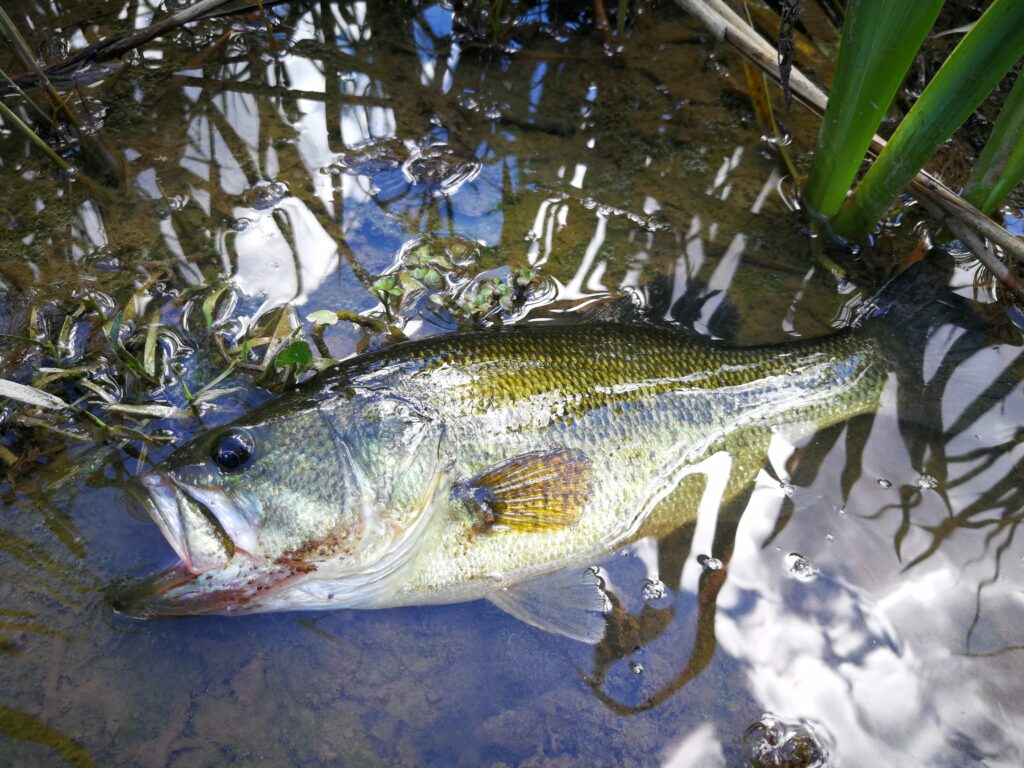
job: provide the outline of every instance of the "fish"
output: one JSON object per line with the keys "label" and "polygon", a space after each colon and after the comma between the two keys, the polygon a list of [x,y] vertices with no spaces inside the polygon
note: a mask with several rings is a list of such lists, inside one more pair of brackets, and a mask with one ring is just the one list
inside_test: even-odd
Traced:
{"label": "fish", "polygon": [[596,562],[640,537],[664,534],[694,520],[706,484],[707,461],[727,456],[726,499],[750,483],[764,461],[769,440],[778,430],[822,428],[877,409],[889,368],[876,340],[857,331],[777,346],[733,348],[705,343],[658,326],[597,323],[529,324],[408,341],[338,363],[232,422],[194,437],[142,478],[150,514],[179,559],[174,567],[120,589],[115,608],[140,618],[214,613],[229,614],[306,609],[372,609],[487,599],[526,623],[584,642],[600,641],[609,604]]}

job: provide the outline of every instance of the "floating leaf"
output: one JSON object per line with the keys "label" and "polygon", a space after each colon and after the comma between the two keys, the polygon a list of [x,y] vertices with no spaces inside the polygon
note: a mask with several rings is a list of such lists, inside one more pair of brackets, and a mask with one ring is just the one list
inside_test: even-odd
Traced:
{"label": "floating leaf", "polygon": [[136,415],[148,416],[156,418],[187,418],[190,414],[186,411],[171,406],[156,404],[133,404],[111,403],[103,406],[105,410]]}
{"label": "floating leaf", "polygon": [[309,367],[313,360],[313,356],[308,344],[304,341],[296,341],[284,348],[277,356],[274,363],[279,367],[292,364],[297,365],[301,370]]}
{"label": "floating leaf", "polygon": [[208,389],[209,385],[195,394],[194,402],[198,403],[205,402],[212,402],[220,398],[233,394],[246,392],[248,388],[232,386],[227,387]]}
{"label": "floating leaf", "polygon": [[116,402],[116,397],[112,394],[98,385],[94,382],[88,379],[83,378],[77,383],[82,387],[91,391],[106,403],[112,403]]}
{"label": "floating leaf", "polygon": [[393,275],[387,275],[374,282],[371,288],[371,292],[377,295],[383,300],[385,295],[400,296],[405,292],[399,282]]}
{"label": "floating leaf", "polygon": [[0,444],[0,461],[7,466],[12,466],[18,462],[18,457],[11,450]]}
{"label": "floating leaf", "polygon": [[338,361],[329,357],[321,357],[313,360],[311,367],[318,371],[322,371],[336,364]]}
{"label": "floating leaf", "polygon": [[93,369],[83,367],[63,369],[43,366],[38,369],[36,373],[39,374],[34,378],[33,387],[41,388],[54,381],[70,378],[78,378],[90,374]]}
{"label": "floating leaf", "polygon": [[119,312],[109,323],[108,337],[112,348],[117,357],[132,371],[151,383],[156,383],[153,377],[147,372],[145,368],[125,347],[120,337],[120,333],[123,323],[123,316]]}
{"label": "floating leaf", "polygon": [[329,310],[320,310],[306,315],[306,320],[311,323],[318,325],[331,326],[335,325],[339,320],[337,313]]}

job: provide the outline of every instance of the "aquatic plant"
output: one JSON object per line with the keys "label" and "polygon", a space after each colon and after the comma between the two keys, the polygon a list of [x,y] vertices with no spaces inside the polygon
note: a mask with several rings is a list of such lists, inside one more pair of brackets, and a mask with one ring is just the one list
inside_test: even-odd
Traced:
{"label": "aquatic plant", "polygon": [[[929,0],[895,4],[877,0],[852,0],[848,3],[835,78],[804,197],[809,207],[828,218],[837,234],[852,239],[862,238],[876,225],[897,195],[924,166],[940,144],[958,128],[1024,54],[1024,5],[1014,0],[995,0],[966,34],[907,113],[883,149],[857,185],[850,187],[866,148],[899,85],[909,69],[921,41],[935,19],[941,4]],[[1018,121],[1015,131],[1006,126],[997,136],[992,154],[1001,154],[1019,142],[1021,125]],[[993,180],[991,187],[1009,190],[1016,182],[1012,165],[1006,178]],[[852,140],[843,135],[843,126],[851,126],[860,133]],[[898,41],[880,36],[878,31],[898,37]]]}
{"label": "aquatic plant", "polygon": [[[846,5],[840,54],[830,97],[799,70],[781,68],[779,52],[721,0],[675,0],[679,6],[702,21],[712,32],[736,46],[748,59],[797,95],[798,99],[824,117],[808,183],[803,188],[803,200],[814,216],[825,219],[828,231],[846,240],[861,241],[876,227],[896,196],[907,188],[959,237],[968,249],[1018,301],[1024,301],[1024,282],[998,257],[1000,251],[1016,263],[1024,263],[1024,243],[971,204],[978,201],[990,213],[1024,176],[1021,148],[1020,94],[1013,94],[1007,103],[963,198],[923,170],[938,145],[950,137],[992,89],[1024,56],[1024,5],[996,0],[968,30],[960,43],[909,111],[888,143],[875,133],[941,4],[926,0],[906,4],[853,0]],[[858,185],[853,186],[868,147],[877,158]]]}

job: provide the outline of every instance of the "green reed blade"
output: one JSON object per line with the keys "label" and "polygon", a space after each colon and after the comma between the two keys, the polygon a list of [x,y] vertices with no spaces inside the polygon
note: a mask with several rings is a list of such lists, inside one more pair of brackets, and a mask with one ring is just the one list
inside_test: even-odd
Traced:
{"label": "green reed blade", "polygon": [[843,238],[858,239],[869,233],[894,199],[926,163],[940,143],[948,138],[980,104],[997,83],[1024,54],[1024,3],[1019,0],[995,0],[954,50],[901,123],[886,146],[832,222],[834,231]]}
{"label": "green reed blade", "polygon": [[0,6],[0,30],[6,36],[18,57],[29,71],[33,72],[37,77],[40,85],[46,93],[56,111],[62,113],[70,125],[78,130],[82,123],[71,107],[60,95],[47,77],[45,72],[40,65],[37,56],[27,41],[21,34],[2,6]]}
{"label": "green reed blade", "polygon": [[10,76],[9,74],[0,68],[0,78],[7,82],[14,92],[21,96],[24,101],[34,108],[37,113],[46,121],[52,123],[52,121],[39,107],[18,85]]}
{"label": "green reed blade", "polygon": [[0,114],[6,122],[8,121],[26,135],[28,139],[38,146],[57,167],[64,172],[68,172],[72,169],[69,164],[25,123],[0,100]]}
{"label": "green reed blade", "polygon": [[988,140],[971,172],[963,196],[983,212],[990,215],[1017,184],[1024,180],[1024,76],[1018,74],[1014,85],[1001,110]]}
{"label": "green reed blade", "polygon": [[831,217],[839,210],[864,159],[865,152],[942,6],[942,0],[850,0],[847,7],[834,78],[808,181],[804,193],[804,199],[809,208],[821,215]]}

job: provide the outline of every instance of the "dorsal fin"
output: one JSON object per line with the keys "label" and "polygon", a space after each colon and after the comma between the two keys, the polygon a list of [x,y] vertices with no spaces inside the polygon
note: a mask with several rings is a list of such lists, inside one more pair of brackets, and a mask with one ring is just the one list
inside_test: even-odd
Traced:
{"label": "dorsal fin", "polygon": [[479,518],[476,527],[480,530],[499,528],[521,531],[546,530],[570,526],[577,521],[589,497],[591,473],[590,462],[580,450],[560,449],[549,452],[537,452],[522,454],[488,468],[452,489],[455,496],[465,501]]}

